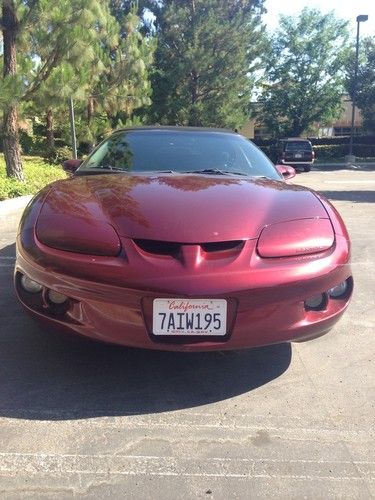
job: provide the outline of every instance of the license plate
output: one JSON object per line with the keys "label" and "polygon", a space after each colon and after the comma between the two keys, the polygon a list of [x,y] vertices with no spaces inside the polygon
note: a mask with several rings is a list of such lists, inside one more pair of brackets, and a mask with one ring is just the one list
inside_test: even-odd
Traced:
{"label": "license plate", "polygon": [[224,299],[186,299],[171,298],[167,299],[153,299],[153,334],[166,336],[171,335],[211,336],[224,336],[227,332],[227,301]]}
{"label": "license plate", "polygon": [[303,155],[301,153],[297,153],[293,156],[295,156],[295,158],[302,158]]}

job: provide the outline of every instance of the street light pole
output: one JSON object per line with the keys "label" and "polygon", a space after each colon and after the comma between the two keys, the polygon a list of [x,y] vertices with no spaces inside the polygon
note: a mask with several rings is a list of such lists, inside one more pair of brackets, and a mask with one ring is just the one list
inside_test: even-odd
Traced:
{"label": "street light pole", "polygon": [[352,105],[351,128],[349,149],[349,154],[352,162],[353,154],[353,137],[354,133],[355,113],[356,98],[357,88],[358,68],[359,58],[359,41],[360,23],[368,20],[368,15],[360,15],[356,17],[357,25],[356,46],[355,65],[354,78],[353,82],[352,95]]}
{"label": "street light pole", "polygon": [[68,101],[69,105],[69,112],[70,124],[71,134],[72,150],[73,158],[77,160],[77,146],[76,137],[75,124],[74,109],[73,100],[71,96]]}

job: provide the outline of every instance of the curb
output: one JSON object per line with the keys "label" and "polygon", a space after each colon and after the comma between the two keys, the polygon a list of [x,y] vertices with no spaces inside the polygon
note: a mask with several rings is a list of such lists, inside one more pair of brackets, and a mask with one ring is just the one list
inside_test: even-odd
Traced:
{"label": "curb", "polygon": [[330,171],[340,170],[357,171],[375,171],[375,164],[371,163],[363,164],[359,163],[355,165],[351,165],[340,163],[335,164],[314,164],[312,170],[319,171],[319,170]]}
{"label": "curb", "polygon": [[26,195],[28,196],[23,196],[0,201],[0,217],[3,217],[13,212],[15,212],[24,209],[28,203],[33,197],[35,195]]}

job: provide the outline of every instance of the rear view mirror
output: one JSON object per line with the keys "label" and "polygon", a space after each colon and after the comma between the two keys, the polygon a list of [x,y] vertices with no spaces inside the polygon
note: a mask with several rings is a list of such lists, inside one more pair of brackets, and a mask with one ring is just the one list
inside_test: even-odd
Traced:
{"label": "rear view mirror", "polygon": [[63,169],[67,172],[71,174],[72,174],[76,171],[83,161],[84,160],[75,159],[71,159],[63,162]]}
{"label": "rear view mirror", "polygon": [[292,167],[288,165],[277,165],[275,166],[279,173],[283,176],[284,180],[287,180],[292,178],[295,177],[296,173],[295,169]]}

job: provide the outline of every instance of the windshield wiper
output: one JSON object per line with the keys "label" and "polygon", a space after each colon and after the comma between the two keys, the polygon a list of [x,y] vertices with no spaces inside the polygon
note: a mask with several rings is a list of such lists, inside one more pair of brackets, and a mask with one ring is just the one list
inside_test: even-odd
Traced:
{"label": "windshield wiper", "polygon": [[85,168],[85,169],[79,170],[74,174],[76,175],[94,175],[108,173],[127,173],[129,172],[125,170],[117,167],[98,165],[99,166]]}
{"label": "windshield wiper", "polygon": [[114,167],[110,165],[105,165],[107,166],[102,165],[98,165],[94,167],[88,167],[91,169],[98,169],[108,171],[116,171],[127,172],[127,170],[118,167]]}
{"label": "windshield wiper", "polygon": [[219,169],[213,169],[215,168],[211,169],[208,169],[196,170],[184,172],[182,173],[197,174],[220,175],[238,175],[247,176],[249,175],[243,172],[228,171]]}
{"label": "windshield wiper", "polygon": [[166,170],[158,170],[140,171],[135,173],[148,173],[165,174],[163,173],[177,174],[178,172],[168,169]]}

